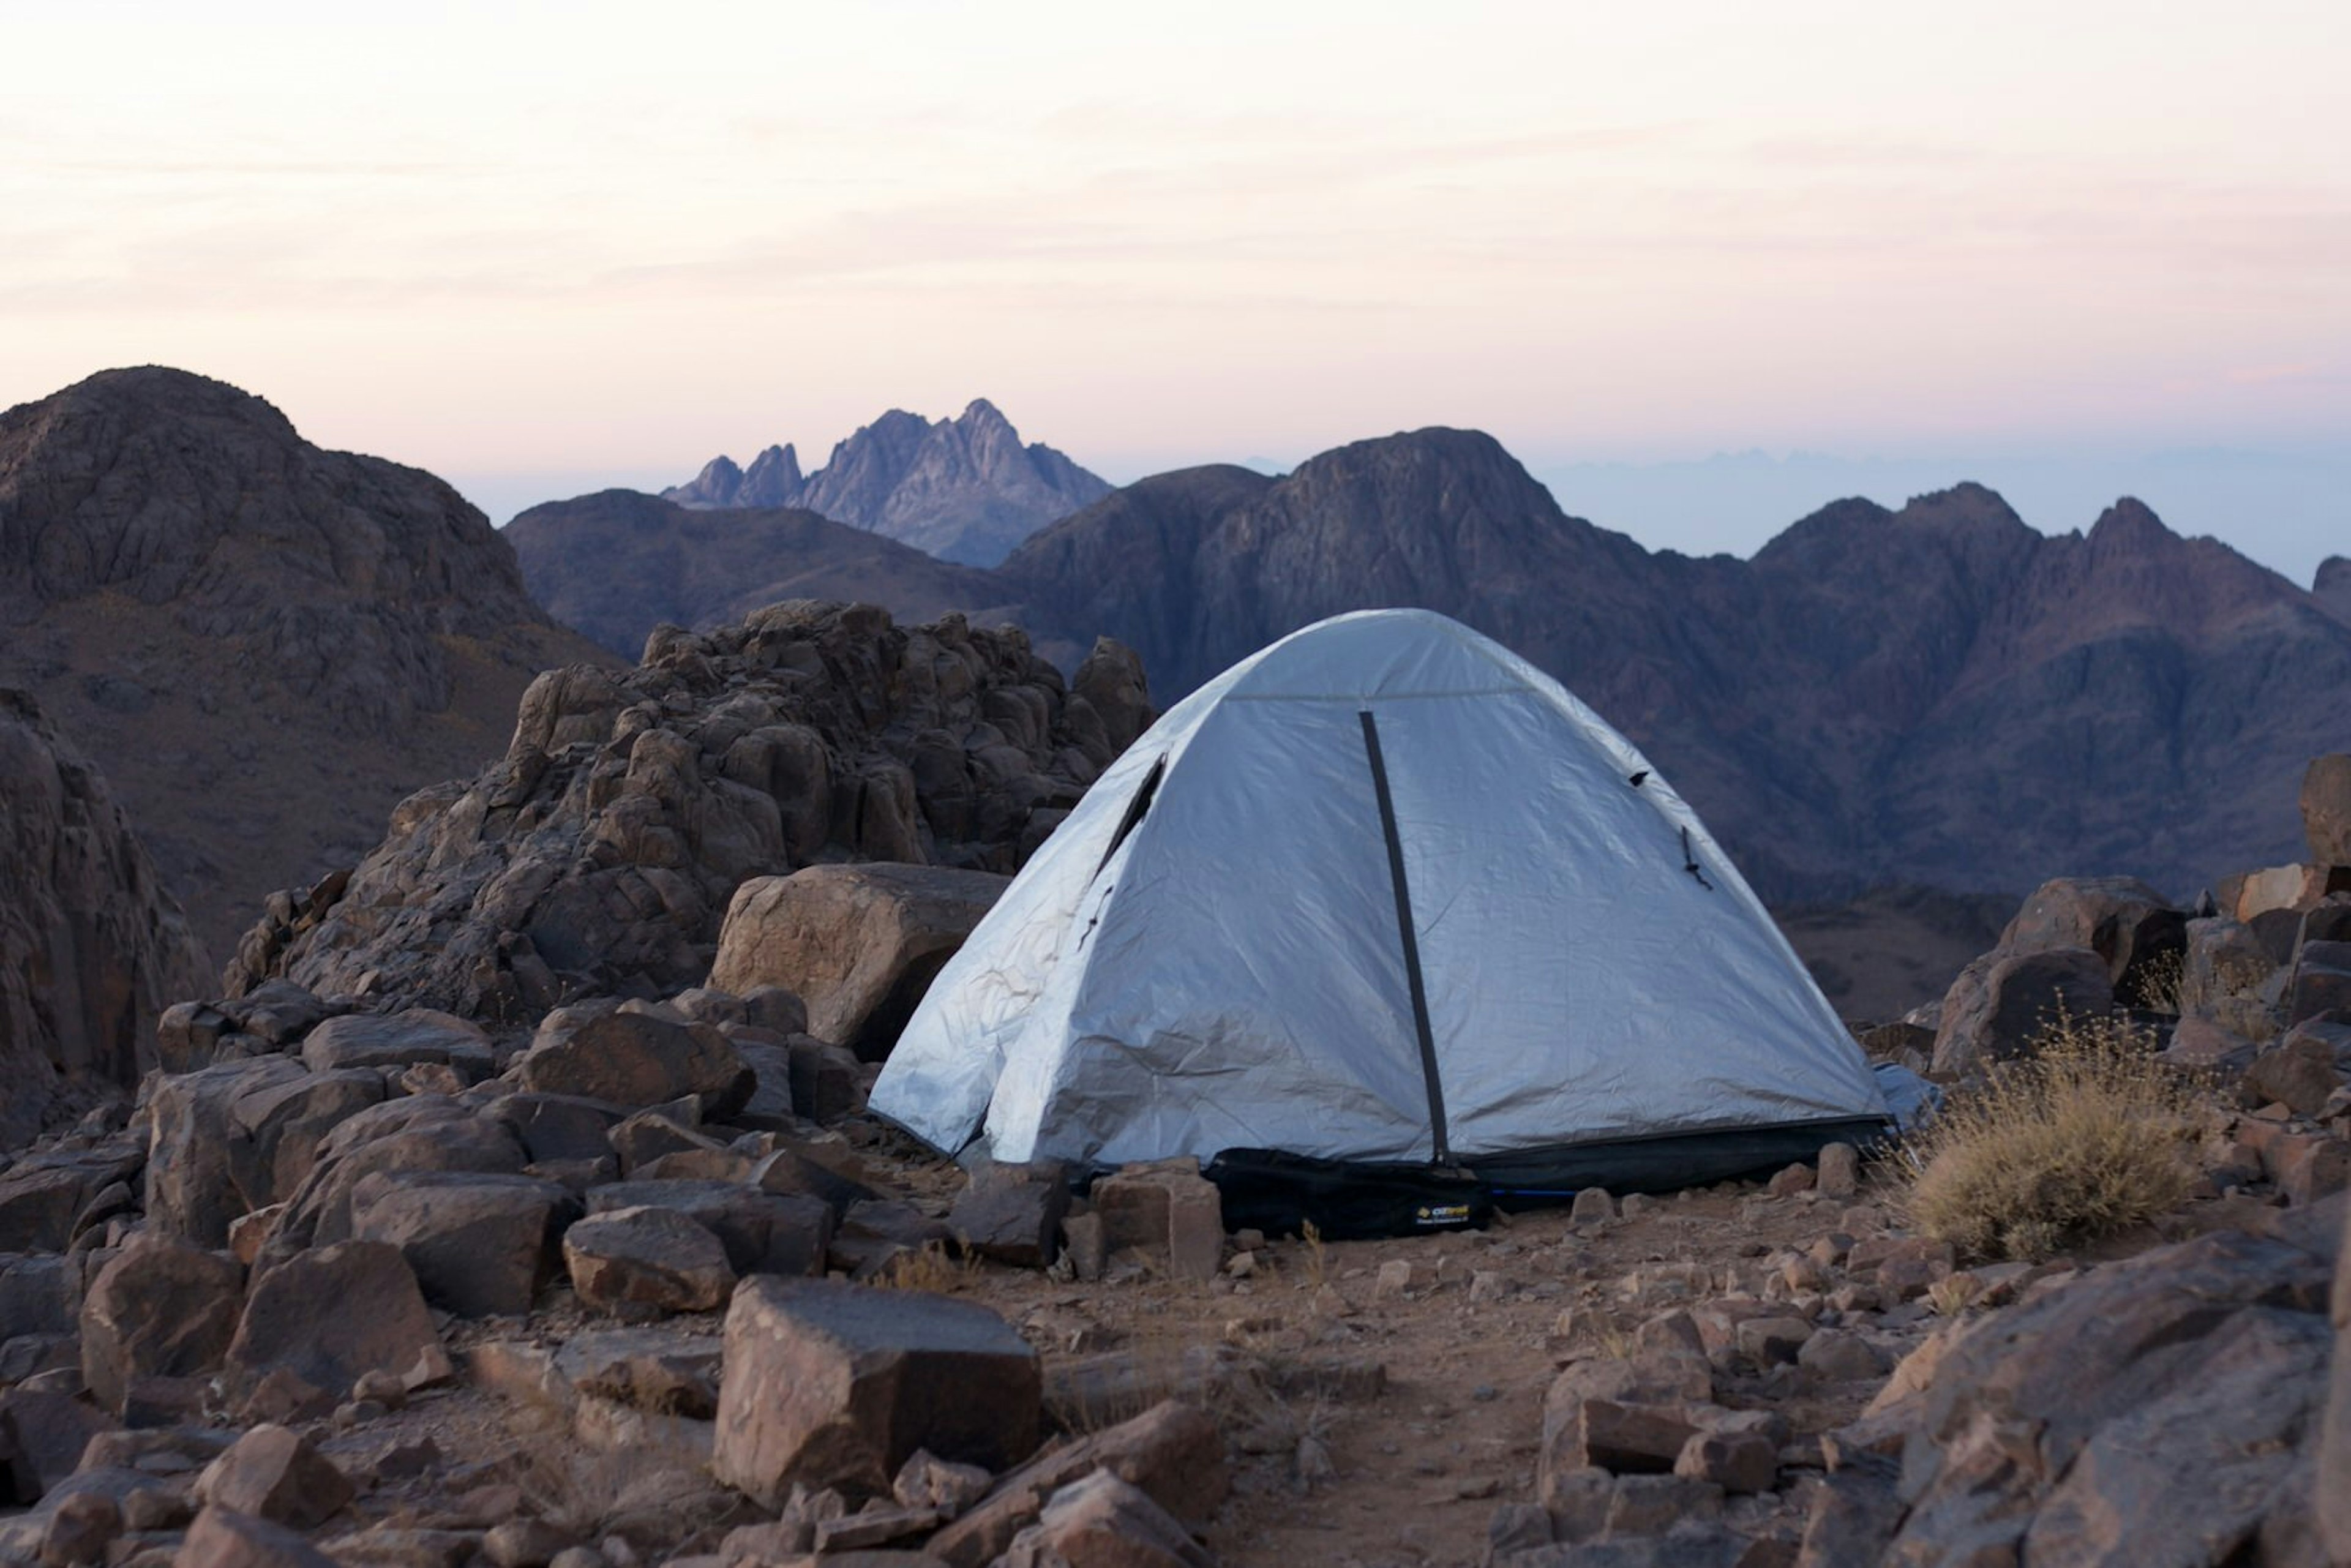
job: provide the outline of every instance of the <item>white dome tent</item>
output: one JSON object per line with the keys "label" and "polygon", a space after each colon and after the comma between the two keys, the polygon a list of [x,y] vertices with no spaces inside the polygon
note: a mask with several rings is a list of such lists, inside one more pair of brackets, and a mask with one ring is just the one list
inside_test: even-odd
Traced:
{"label": "white dome tent", "polygon": [[1296,632],[1229,669],[1171,709],[1097,781],[933,983],[873,1088],[872,1109],[948,1155],[978,1146],[1000,1162],[1056,1158],[1087,1168],[1195,1155],[1217,1175],[1293,1168],[1320,1191],[1356,1175],[1434,1174],[1437,1189],[1561,1195],[1579,1186],[1670,1188],[1809,1156],[1825,1141],[1874,1136],[1888,1113],[1866,1061],[1767,914],[1694,815],[1633,747],[1557,683],[1493,642],[1433,612],[1393,609],[1338,616]]}

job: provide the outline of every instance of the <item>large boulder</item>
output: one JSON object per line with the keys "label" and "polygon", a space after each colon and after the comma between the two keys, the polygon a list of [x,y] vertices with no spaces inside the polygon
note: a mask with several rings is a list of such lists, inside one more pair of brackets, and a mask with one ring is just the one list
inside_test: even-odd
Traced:
{"label": "large boulder", "polygon": [[479,1081],[496,1070],[489,1035],[477,1024],[435,1009],[410,1009],[389,1014],[350,1014],[323,1021],[302,1040],[301,1058],[312,1071],[323,1072],[340,1068],[402,1068],[419,1062],[454,1065],[470,1081]]}
{"label": "large boulder", "polygon": [[674,1312],[709,1311],[725,1303],[737,1279],[722,1244],[709,1229],[674,1209],[636,1206],[601,1211],[572,1225],[563,1237],[563,1254],[574,1291],[584,1307],[626,1318],[651,1318]]}
{"label": "large boulder", "polygon": [[2131,1006],[2156,999],[2147,993],[2151,981],[2158,981],[2165,957],[2178,965],[2185,946],[2186,913],[2170,905],[2158,892],[2135,877],[2058,878],[2043,884],[2028,898],[2003,932],[1998,946],[2017,954],[2077,947],[2089,947],[2104,960],[2116,997]]}
{"label": "large boulder", "polygon": [[225,1245],[228,1223],[251,1208],[236,1183],[235,1158],[239,1125],[235,1108],[244,1095],[294,1083],[307,1076],[298,1061],[274,1056],[215,1064],[185,1076],[163,1078],[156,1089],[151,1107],[152,1134],[148,1166],[148,1210],[151,1219],[164,1230],[205,1248]]}
{"label": "large boulder", "polygon": [[197,1491],[207,1504],[298,1529],[314,1528],[334,1515],[353,1497],[355,1490],[348,1477],[299,1434],[283,1426],[265,1423],[246,1432],[199,1477]]}
{"label": "large boulder", "polygon": [[100,1270],[84,1300],[79,1318],[82,1373],[92,1397],[103,1407],[120,1416],[131,1387],[145,1377],[190,1377],[211,1374],[223,1364],[237,1328],[245,1285],[244,1270],[233,1260],[158,1233],[136,1239]]}
{"label": "large boulder", "polygon": [[886,1496],[900,1468],[918,1449],[946,1460],[1000,1470],[1026,1458],[1040,1441],[1042,1381],[1036,1352],[995,1312],[976,1303],[908,1291],[872,1290],[841,1282],[759,1277],[740,1285],[729,1312],[712,1470],[719,1479],[776,1508],[798,1484],[862,1497]]}
{"label": "large boulder", "polygon": [[788,876],[753,879],[737,889],[727,909],[710,979],[713,988],[741,993],[761,985],[781,986],[798,994],[807,1005],[810,1034],[849,1047],[869,1061],[885,1057],[930,983],[1001,894],[1009,879],[983,872],[878,863],[810,867]]}
{"label": "large boulder", "polygon": [[9,1089],[0,1099],[0,1146],[16,1146],[38,1132],[49,1103],[62,1085],[77,1082],[130,1087],[155,1062],[153,1029],[164,1007],[203,986],[205,957],[97,767],[63,737],[26,692],[0,687],[0,1067]]}
{"label": "large boulder", "polygon": [[747,1101],[757,1082],[725,1035],[711,1024],[676,1022],[652,1010],[627,1008],[583,1016],[569,1009],[549,1016],[513,1070],[515,1079],[529,1091],[582,1097],[624,1106],[651,1106],[695,1095],[705,1114],[719,1115]]}
{"label": "large boulder", "polygon": [[2302,818],[2314,863],[2328,867],[2351,867],[2351,754],[2338,753],[2315,758],[2305,773],[2299,797]]}
{"label": "large boulder", "polygon": [[2115,1002],[2107,961],[2087,946],[2064,946],[2022,954],[1998,948],[1970,964],[1952,984],[1943,1002],[1932,1060],[1933,1073],[1943,1078],[1962,1075],[1990,1063],[2029,1052],[2037,1039],[2062,1018],[2086,1019],[2105,1017]]}
{"label": "large boulder", "polygon": [[340,1396],[365,1373],[388,1372],[413,1387],[446,1376],[449,1363],[416,1281],[399,1249],[378,1241],[348,1241],[301,1252],[261,1274],[250,1289],[227,1359],[228,1367],[249,1385],[281,1369],[326,1395]]}
{"label": "large boulder", "polygon": [[717,1179],[668,1178],[622,1181],[596,1187],[587,1197],[590,1214],[601,1215],[625,1208],[646,1207],[672,1210],[687,1217],[718,1239],[736,1274],[770,1273],[805,1275],[821,1273],[835,1228],[836,1211],[827,1197],[804,1192],[770,1189],[748,1183]]}
{"label": "large boulder", "polygon": [[363,1178],[352,1190],[352,1220],[355,1238],[395,1245],[410,1265],[427,1301],[461,1315],[476,1317],[528,1313],[538,1290],[554,1272],[558,1239],[580,1210],[569,1187],[527,1176],[469,1172],[376,1172]]}
{"label": "large boulder", "polygon": [[459,1171],[493,1174],[518,1173],[528,1157],[514,1129],[489,1111],[444,1095],[411,1095],[371,1105],[344,1119],[319,1143],[313,1166],[288,1197],[264,1247],[263,1263],[279,1261],[304,1248],[348,1240],[353,1237],[353,1198],[360,1184],[377,1174]]}

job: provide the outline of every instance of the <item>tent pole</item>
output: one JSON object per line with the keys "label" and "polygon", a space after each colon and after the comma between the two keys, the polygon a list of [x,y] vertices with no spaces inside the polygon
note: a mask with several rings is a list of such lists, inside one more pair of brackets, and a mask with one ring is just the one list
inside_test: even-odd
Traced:
{"label": "tent pole", "polygon": [[1364,707],[1359,715],[1385,840],[1407,979],[1428,1103],[1435,1163],[1449,1166],[1454,1163],[1449,1149],[1446,1114],[1407,883],[1405,863],[1381,745],[1373,711]]}

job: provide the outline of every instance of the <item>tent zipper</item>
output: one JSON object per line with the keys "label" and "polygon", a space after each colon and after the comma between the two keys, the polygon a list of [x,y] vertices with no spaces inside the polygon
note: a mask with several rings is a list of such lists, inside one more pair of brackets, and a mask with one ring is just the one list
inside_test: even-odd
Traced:
{"label": "tent zipper", "polygon": [[1386,769],[1374,713],[1365,707],[1359,715],[1386,846],[1415,1024],[1428,1105],[1435,1164],[1449,1167],[1455,1163],[1450,1153],[1445,1107],[1408,888],[1405,863]]}

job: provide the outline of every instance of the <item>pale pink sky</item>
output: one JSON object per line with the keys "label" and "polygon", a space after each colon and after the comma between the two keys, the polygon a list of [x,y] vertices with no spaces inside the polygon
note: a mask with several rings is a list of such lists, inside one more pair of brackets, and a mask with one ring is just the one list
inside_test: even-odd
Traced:
{"label": "pale pink sky", "polygon": [[1556,460],[1656,460],[1742,447],[1913,454],[2023,445],[2309,447],[2351,432],[2351,5],[2260,1],[2189,8],[2117,4],[1541,4],[849,5],[400,5],[371,20],[319,22],[316,4],[121,5],[0,6],[0,405],[37,397],[109,364],[172,362],[264,392],[315,438],[464,476],[687,475],[706,456],[793,438],[808,458],[889,405],[949,414],[977,394],[1114,478],[1208,457],[1296,456],[1347,439],[1427,423],[1475,425]]}

